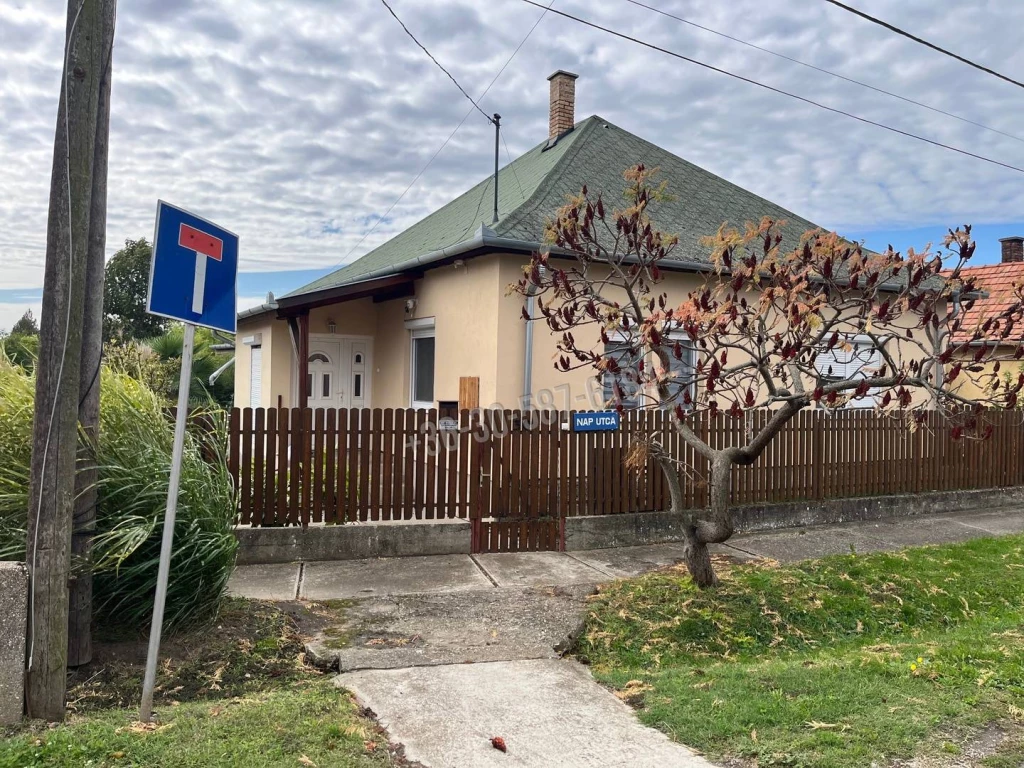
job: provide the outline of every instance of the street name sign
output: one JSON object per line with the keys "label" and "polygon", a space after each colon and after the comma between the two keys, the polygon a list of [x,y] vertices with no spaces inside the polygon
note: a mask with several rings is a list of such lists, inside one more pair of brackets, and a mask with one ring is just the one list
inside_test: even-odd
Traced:
{"label": "street name sign", "polygon": [[603,411],[599,412],[573,413],[573,432],[581,432],[612,431],[618,430],[620,425],[620,414],[616,411]]}

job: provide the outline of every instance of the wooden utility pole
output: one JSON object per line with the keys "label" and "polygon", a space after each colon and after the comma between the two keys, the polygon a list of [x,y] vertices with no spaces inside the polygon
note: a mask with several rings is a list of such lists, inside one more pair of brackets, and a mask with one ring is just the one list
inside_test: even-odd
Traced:
{"label": "wooden utility pole", "polygon": [[[75,482],[75,501],[71,544],[72,574],[70,583],[68,661],[69,666],[79,666],[92,661],[92,592],[91,547],[95,531],[98,477],[96,455],[99,433],[100,405],[100,372],[103,338],[106,213],[110,99],[114,25],[112,17],[109,26],[104,24],[105,39],[102,48],[107,52],[101,75],[97,113],[87,265],[82,332],[78,419],[82,436]],[[113,13],[115,0],[109,0],[109,12]]]}
{"label": "wooden utility pole", "polygon": [[99,104],[102,78],[111,43],[115,0],[69,0],[65,49],[51,179],[39,353],[36,369],[35,407],[29,493],[27,556],[31,580],[26,682],[26,708],[29,716],[58,721],[64,717],[68,644],[69,574],[71,533],[74,499],[82,342]]}

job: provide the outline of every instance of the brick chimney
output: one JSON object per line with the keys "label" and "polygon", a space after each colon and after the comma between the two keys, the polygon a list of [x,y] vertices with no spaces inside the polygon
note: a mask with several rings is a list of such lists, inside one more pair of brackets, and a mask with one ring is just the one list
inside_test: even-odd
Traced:
{"label": "brick chimney", "polygon": [[561,135],[573,129],[575,121],[574,117],[575,105],[575,82],[579,75],[562,70],[558,70],[549,76],[550,87],[549,116],[549,139],[555,139]]}
{"label": "brick chimney", "polygon": [[1000,239],[1002,254],[1002,263],[1024,262],[1024,237],[1015,236]]}

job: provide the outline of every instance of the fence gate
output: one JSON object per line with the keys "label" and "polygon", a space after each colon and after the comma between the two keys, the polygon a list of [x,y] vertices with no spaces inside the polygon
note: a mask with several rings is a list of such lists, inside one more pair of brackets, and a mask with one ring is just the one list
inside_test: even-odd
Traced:
{"label": "fence gate", "polygon": [[565,457],[569,442],[563,435],[558,412],[500,411],[485,411],[473,424],[471,474],[480,481],[470,485],[472,548],[473,553],[564,550],[564,526],[566,502],[564,486],[568,486]]}

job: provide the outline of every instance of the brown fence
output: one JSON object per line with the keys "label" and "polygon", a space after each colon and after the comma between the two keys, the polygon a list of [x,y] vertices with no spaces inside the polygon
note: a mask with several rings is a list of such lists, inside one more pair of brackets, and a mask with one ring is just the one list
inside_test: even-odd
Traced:
{"label": "brown fence", "polygon": [[[230,423],[230,465],[240,493],[239,520],[244,525],[265,526],[362,521],[461,518],[478,521],[475,535],[490,549],[553,549],[566,516],[614,514],[667,508],[668,494],[662,475],[652,465],[635,471],[624,464],[631,443],[637,436],[657,434],[688,470],[683,490],[688,508],[707,505],[707,463],[672,430],[667,413],[653,411],[625,413],[618,432],[571,433],[571,412],[462,411],[456,419],[438,421],[437,411],[402,409],[245,409],[234,409]],[[734,468],[732,501],[741,504],[1024,485],[1023,429],[1019,412],[993,412],[988,417],[994,429],[991,439],[952,441],[935,415],[922,428],[910,433],[898,419],[856,409],[832,413],[806,410],[790,421],[754,465]],[[768,412],[751,412],[742,419],[697,420],[693,428],[715,447],[738,444],[767,421]]]}

